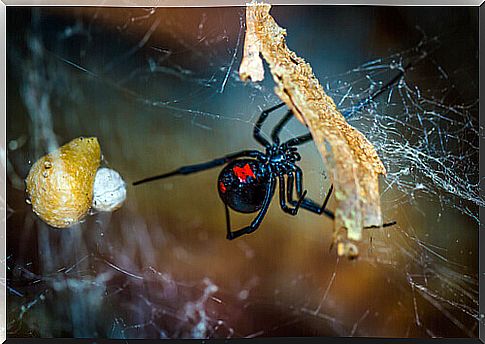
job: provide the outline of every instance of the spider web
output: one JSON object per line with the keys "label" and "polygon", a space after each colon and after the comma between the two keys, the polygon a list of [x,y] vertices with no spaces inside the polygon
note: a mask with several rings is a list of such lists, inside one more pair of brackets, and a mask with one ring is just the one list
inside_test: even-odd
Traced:
{"label": "spider web", "polygon": [[[273,336],[303,336],[476,337],[481,316],[478,311],[478,210],[484,201],[479,195],[478,142],[481,129],[478,125],[477,43],[473,39],[473,23],[462,31],[436,35],[413,25],[408,38],[380,44],[386,48],[366,49],[361,42],[373,34],[364,28],[369,10],[326,7],[274,7],[274,16],[288,31],[289,46],[311,63],[318,78],[352,125],[359,129],[376,147],[389,173],[381,181],[384,218],[397,221],[397,226],[366,231],[358,261],[339,260],[328,248],[332,240],[331,221],[302,211],[295,218],[284,216],[275,201],[260,230],[248,238],[226,242],[224,213],[215,189],[216,171],[172,179],[146,187],[128,188],[128,199],[123,208],[111,214],[93,214],[81,224],[68,230],[53,230],[36,218],[25,200],[23,180],[32,164],[39,156],[79,135],[95,135],[100,139],[104,164],[119,171],[127,182],[189,164],[206,161],[242,149],[259,148],[250,136],[260,111],[278,103],[270,77],[258,84],[242,84],[237,74],[244,36],[244,8],[185,9],[145,8],[119,8],[11,9],[7,12],[9,27],[7,144],[8,330],[10,336],[142,338],[219,338]],[[311,143],[300,147],[306,187],[312,199],[323,200],[330,185],[316,148]],[[295,119],[281,133],[286,138],[306,132]],[[399,81],[375,99],[370,96],[401,71]],[[233,226],[243,226],[252,218],[233,214]],[[348,16],[353,19],[349,29],[341,30],[337,24]],[[457,42],[468,42],[469,49],[449,49]],[[265,132],[285,113],[272,116]],[[295,19],[304,16],[308,24],[297,27]]]}

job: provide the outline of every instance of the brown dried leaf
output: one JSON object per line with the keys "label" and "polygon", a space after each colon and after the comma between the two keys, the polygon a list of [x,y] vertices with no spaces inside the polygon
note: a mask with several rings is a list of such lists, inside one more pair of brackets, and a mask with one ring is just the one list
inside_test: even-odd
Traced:
{"label": "brown dried leaf", "polygon": [[[363,227],[382,225],[378,179],[378,175],[387,173],[372,144],[356,129],[349,125],[337,108],[332,98],[327,95],[314,75],[310,65],[287,48],[285,40],[286,31],[277,24],[269,13],[270,5],[253,2],[246,5],[246,33],[243,59],[239,72],[242,80],[261,81],[264,76],[261,54],[268,63],[276,85],[275,92],[287,105],[301,122],[307,125],[320,152],[334,187],[337,206],[334,233],[338,233],[341,228],[347,229],[347,238],[353,240],[361,240]],[[337,240],[344,239],[338,234]]]}

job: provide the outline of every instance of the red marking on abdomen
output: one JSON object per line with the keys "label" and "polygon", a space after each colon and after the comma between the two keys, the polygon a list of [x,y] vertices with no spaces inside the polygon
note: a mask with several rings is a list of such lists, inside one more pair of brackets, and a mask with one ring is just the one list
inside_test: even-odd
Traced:
{"label": "red marking on abdomen", "polygon": [[250,166],[246,162],[246,165],[242,168],[241,168],[237,166],[234,167],[233,170],[235,174],[238,178],[240,182],[246,182],[247,178],[247,177],[251,177],[255,178],[255,176]]}
{"label": "red marking on abdomen", "polygon": [[223,182],[220,182],[219,185],[219,189],[220,189],[222,193],[224,193],[228,190],[227,189]]}

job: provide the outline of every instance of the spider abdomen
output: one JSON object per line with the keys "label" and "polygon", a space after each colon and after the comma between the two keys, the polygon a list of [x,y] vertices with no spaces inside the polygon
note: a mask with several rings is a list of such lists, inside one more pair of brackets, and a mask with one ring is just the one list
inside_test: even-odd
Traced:
{"label": "spider abdomen", "polygon": [[257,160],[249,159],[240,159],[233,161],[226,165],[219,175],[218,182],[218,191],[222,201],[233,210],[243,213],[250,213],[258,211],[262,206],[265,197],[267,192],[267,184],[269,180],[269,174],[263,163]]}

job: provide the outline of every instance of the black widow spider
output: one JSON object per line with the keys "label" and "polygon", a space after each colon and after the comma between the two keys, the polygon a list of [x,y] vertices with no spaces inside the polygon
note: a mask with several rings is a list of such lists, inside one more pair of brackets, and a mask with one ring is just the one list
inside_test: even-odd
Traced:
{"label": "black widow spider", "polygon": [[[271,131],[271,143],[261,135],[261,128],[270,113],[286,105],[281,103],[262,112],[254,127],[253,134],[254,139],[267,149],[264,153],[257,150],[245,150],[227,155],[211,161],[194,165],[184,166],[174,171],[140,180],[132,184],[136,185],[177,175],[186,175],[202,171],[226,164],[220,173],[218,179],[218,187],[219,195],[225,206],[227,233],[227,239],[231,240],[253,232],[258,229],[266,214],[275,192],[277,181],[279,185],[280,208],[286,213],[295,216],[300,208],[334,219],[334,213],[326,208],[333,189],[333,184],[329,189],[322,205],[320,206],[312,200],[305,198],[307,191],[303,191],[302,181],[303,172],[295,163],[302,159],[296,147],[313,139],[310,133],[290,139],[286,142],[280,143],[279,133],[293,116],[290,109]],[[231,231],[229,208],[241,213],[249,213],[260,211],[250,225],[235,231]],[[395,77],[369,97],[350,110],[353,111],[361,109],[400,80],[404,74],[404,71],[413,66],[413,61],[401,70]],[[395,221],[381,225],[385,227],[395,225]],[[293,189],[295,185],[297,200],[293,199]]]}
{"label": "black widow spider", "polygon": [[[293,216],[297,215],[299,207],[318,214],[323,214],[334,220],[334,213],[325,209],[333,189],[332,185],[328,191],[322,206],[309,199],[305,198],[307,191],[303,191],[302,182],[303,172],[295,163],[302,159],[296,147],[313,139],[311,134],[302,135],[281,143],[279,136],[280,132],[293,116],[291,110],[276,124],[271,133],[272,144],[261,135],[261,128],[270,113],[286,105],[281,103],[262,112],[254,127],[253,134],[254,139],[267,149],[265,153],[255,150],[245,150],[227,155],[211,161],[194,165],[185,166],[171,172],[147,178],[133,183],[136,185],[177,175],[186,175],[202,171],[226,164],[220,173],[218,179],[218,187],[219,195],[225,206],[227,233],[227,239],[231,240],[257,230],[266,214],[275,192],[277,181],[279,185],[280,206],[283,211]],[[235,231],[231,231],[229,208],[241,213],[251,213],[260,211],[250,225]],[[295,184],[298,200],[293,200],[293,188]],[[382,225],[386,227],[396,223],[392,222]],[[382,88],[379,93],[383,92]]]}
{"label": "black widow spider", "polygon": [[[135,185],[176,175],[185,175],[216,167],[227,163],[220,173],[218,179],[218,187],[219,195],[225,205],[227,229],[227,239],[232,240],[242,235],[254,232],[260,225],[267,211],[275,192],[277,181],[279,181],[279,191],[280,205],[283,211],[291,215],[296,215],[300,207],[319,214],[324,214],[333,219],[335,214],[325,208],[332,191],[331,186],[322,206],[317,205],[314,201],[305,198],[306,191],[302,191],[302,171],[295,163],[302,159],[297,150],[297,146],[312,140],[311,134],[302,135],[280,144],[279,133],[293,116],[290,109],[273,129],[271,134],[272,144],[261,135],[261,128],[270,113],[286,105],[282,103],[262,112],[254,127],[253,138],[267,149],[265,153],[255,150],[246,150],[238,152],[204,163],[182,167],[172,172],[144,179],[133,183]],[[242,213],[252,213],[259,210],[258,214],[249,226],[231,232],[230,223],[229,208]],[[293,187],[295,183],[298,200],[293,200]],[[285,189],[285,175],[287,179]]]}

